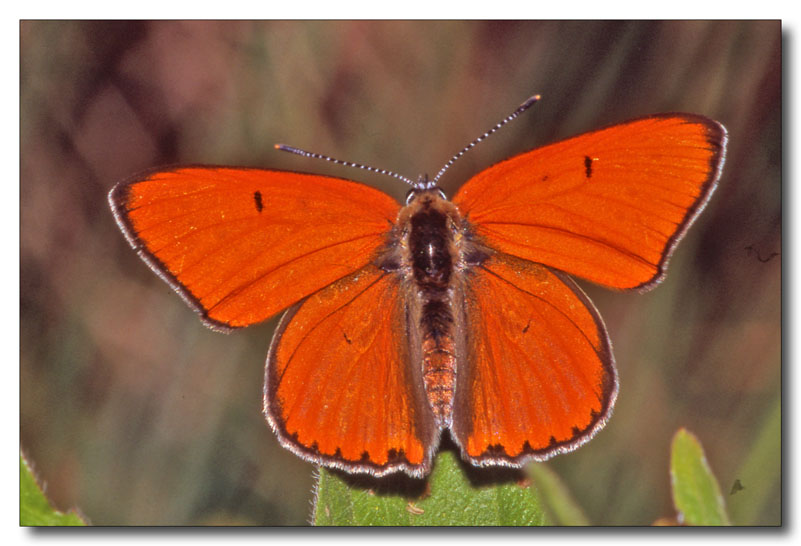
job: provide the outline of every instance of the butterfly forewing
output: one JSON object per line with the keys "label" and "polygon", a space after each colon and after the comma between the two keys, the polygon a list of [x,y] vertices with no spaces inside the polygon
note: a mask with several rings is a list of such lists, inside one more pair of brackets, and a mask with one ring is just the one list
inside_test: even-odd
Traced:
{"label": "butterfly forewing", "polygon": [[667,260],[674,246],[706,203],[715,187],[723,161],[727,134],[720,124],[699,116],[684,114],[665,114],[641,119],[578,136],[513,157],[481,172],[466,183],[455,196],[454,201],[488,245],[502,252],[547,265],[606,286],[620,289],[649,288],[663,276]]}
{"label": "butterfly forewing", "polygon": [[342,179],[279,171],[204,167],[153,172],[117,186],[109,196],[117,221],[134,247],[151,267],[177,289],[191,305],[199,311],[210,326],[222,329],[245,326],[266,319],[312,293],[364,266],[382,244],[397,215],[398,205],[392,198],[377,190]]}

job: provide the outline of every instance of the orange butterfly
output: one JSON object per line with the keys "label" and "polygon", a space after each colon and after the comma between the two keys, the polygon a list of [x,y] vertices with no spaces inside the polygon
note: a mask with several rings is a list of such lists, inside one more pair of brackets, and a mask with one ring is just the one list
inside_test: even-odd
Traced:
{"label": "orange butterfly", "polygon": [[[348,180],[286,171],[219,167],[184,167],[150,172],[117,185],[108,196],[118,224],[137,253],[197,311],[208,327],[225,331],[263,321],[287,308],[271,343],[265,373],[264,414],[283,446],[317,464],[379,476],[399,470],[416,477],[428,473],[443,430],[447,430],[471,464],[516,466],[572,450],[588,441],[607,422],[617,395],[618,381],[609,339],[599,313],[568,273],[614,289],[647,291],[663,278],[670,253],[711,197],[724,163],[727,136],[724,126],[700,116],[680,113],[655,115],[608,127],[517,155],[474,175],[449,202],[435,183],[445,170],[467,150],[532,105],[536,96],[452,158],[431,182],[424,177],[414,184],[403,207],[381,191]],[[282,146],[287,151],[343,163],[328,157]]]}

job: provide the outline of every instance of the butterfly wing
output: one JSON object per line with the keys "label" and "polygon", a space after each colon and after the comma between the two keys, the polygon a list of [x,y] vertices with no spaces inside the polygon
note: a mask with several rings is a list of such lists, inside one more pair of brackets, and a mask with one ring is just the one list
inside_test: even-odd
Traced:
{"label": "butterfly wing", "polygon": [[428,472],[439,432],[423,388],[422,372],[417,354],[406,338],[407,318],[397,276],[369,265],[358,272],[332,284],[287,311],[273,340],[267,361],[264,397],[264,413],[284,446],[310,461],[351,471],[363,471],[380,476],[398,470],[420,477]]}
{"label": "butterfly wing", "polygon": [[455,196],[454,201],[487,245],[499,251],[549,266],[612,288],[647,290],[660,281],[673,248],[705,205],[716,186],[724,160],[727,135],[723,126],[704,117],[686,114],[665,114],[645,118],[599,130],[527,152],[490,167],[469,180]]}
{"label": "butterfly wing", "polygon": [[545,459],[554,454],[569,451],[588,441],[606,423],[617,395],[617,378],[609,340],[601,319],[591,302],[568,276],[542,265],[497,253],[469,272],[465,285],[466,363],[458,372],[451,432],[466,459],[477,465],[500,464],[518,466],[529,459]]}
{"label": "butterfly wing", "polygon": [[134,248],[151,268],[177,290],[210,327],[224,331],[265,320],[310,294],[364,266],[382,244],[396,217],[399,206],[393,199],[379,191],[347,180],[281,171],[232,168],[191,167],[151,172],[115,186],[108,197],[119,225]]}

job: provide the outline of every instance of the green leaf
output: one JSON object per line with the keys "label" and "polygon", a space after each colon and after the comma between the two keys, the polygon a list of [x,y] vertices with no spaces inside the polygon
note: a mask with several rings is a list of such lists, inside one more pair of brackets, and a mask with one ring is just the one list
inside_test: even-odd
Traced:
{"label": "green leaf", "polygon": [[678,513],[679,522],[689,525],[713,526],[730,524],[719,485],[708,464],[701,444],[693,434],[682,428],[675,434],[672,445],[671,462],[671,475],[674,504]]}
{"label": "green leaf", "polygon": [[465,466],[452,451],[443,451],[438,455],[433,471],[427,479],[412,479],[400,473],[383,478],[350,475],[340,472],[321,469],[316,486],[315,510],[312,523],[316,525],[445,526],[457,526],[500,525],[504,526],[545,525],[546,521],[539,496],[522,471],[509,469],[479,469]]}
{"label": "green leaf", "polygon": [[20,526],[77,526],[86,524],[76,513],[72,512],[65,514],[54,509],[49,502],[35,478],[30,466],[22,454],[20,456]]}

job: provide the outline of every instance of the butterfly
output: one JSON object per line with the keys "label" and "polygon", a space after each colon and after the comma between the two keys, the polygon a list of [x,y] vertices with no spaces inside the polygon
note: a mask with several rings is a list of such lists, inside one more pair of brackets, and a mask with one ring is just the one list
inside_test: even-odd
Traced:
{"label": "butterfly", "polygon": [[[500,465],[515,467],[573,450],[590,440],[609,420],[619,387],[609,336],[597,309],[570,276],[576,276],[612,289],[648,291],[663,279],[671,252],[710,199],[724,164],[727,133],[723,125],[699,115],[676,113],[652,115],[583,134],[511,157],[471,177],[449,201],[436,182],[457,158],[535,103],[536,95],[453,157],[431,181],[425,175],[414,182],[387,171],[412,185],[404,205],[372,187],[340,178],[269,169],[189,166],[150,171],[116,185],[108,196],[118,226],[142,259],[195,309],[208,327],[225,332],[263,321],[285,310],[272,340],[266,362],[263,406],[265,417],[281,444],[304,459],[328,467],[380,476],[399,471],[418,477],[428,474],[443,432],[447,430],[465,460],[477,466]],[[283,150],[378,171],[283,145]]]}

